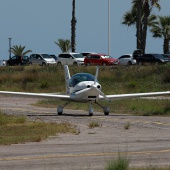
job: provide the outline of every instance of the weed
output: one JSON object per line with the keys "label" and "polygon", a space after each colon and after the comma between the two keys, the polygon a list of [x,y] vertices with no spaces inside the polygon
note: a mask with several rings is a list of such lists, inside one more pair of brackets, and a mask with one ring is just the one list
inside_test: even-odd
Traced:
{"label": "weed", "polygon": [[112,160],[109,162],[108,163],[105,169],[106,170],[128,170],[129,166],[129,160],[125,157],[123,157],[119,155],[119,157],[117,159],[113,160]]}
{"label": "weed", "polygon": [[130,122],[128,122],[124,125],[124,129],[127,130],[130,128]]}
{"label": "weed", "polygon": [[90,129],[97,127],[102,127],[102,126],[99,122],[93,121],[89,123],[88,126]]}

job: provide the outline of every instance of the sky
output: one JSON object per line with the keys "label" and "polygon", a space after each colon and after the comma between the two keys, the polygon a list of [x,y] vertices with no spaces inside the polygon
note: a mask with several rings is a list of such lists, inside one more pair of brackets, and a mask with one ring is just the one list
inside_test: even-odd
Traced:
{"label": "sky", "polygon": [[[11,38],[11,46],[18,45],[25,46],[25,50],[32,50],[32,53],[44,53],[57,55],[62,52],[59,47],[53,42],[57,42],[60,39],[71,39],[71,29],[72,7],[72,0],[0,0],[0,60],[7,59],[9,58],[9,38]],[[76,0],[76,17],[77,21],[76,28],[76,52],[95,52],[108,54],[108,0]],[[117,58],[124,54],[131,54],[136,47],[136,30],[134,26],[130,27],[121,24],[123,15],[130,9],[132,0],[110,0],[110,55],[115,58]],[[153,38],[151,33],[148,32],[146,48],[146,53],[154,52],[155,53],[163,53],[163,39]],[[158,15],[165,16],[170,15],[170,0],[160,0],[161,11],[154,9],[154,13]]]}

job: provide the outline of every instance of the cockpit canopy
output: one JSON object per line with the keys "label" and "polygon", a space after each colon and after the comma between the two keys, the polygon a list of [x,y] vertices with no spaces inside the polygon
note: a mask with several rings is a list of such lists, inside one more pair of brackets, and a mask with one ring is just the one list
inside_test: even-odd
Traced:
{"label": "cockpit canopy", "polygon": [[79,74],[74,74],[76,75],[72,76],[69,82],[69,86],[72,87],[73,87],[79,83],[79,82],[86,81],[95,81],[95,77],[93,75],[86,73],[77,73]]}

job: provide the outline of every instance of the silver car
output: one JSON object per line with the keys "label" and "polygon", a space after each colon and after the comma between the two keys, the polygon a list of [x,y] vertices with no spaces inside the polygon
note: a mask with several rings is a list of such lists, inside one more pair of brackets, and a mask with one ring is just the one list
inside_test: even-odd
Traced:
{"label": "silver car", "polygon": [[125,54],[123,55],[118,58],[120,65],[132,65],[136,64],[136,60],[133,58],[132,54]]}
{"label": "silver car", "polygon": [[84,65],[84,56],[80,53],[61,53],[63,54],[59,54],[58,57],[57,61],[57,65]]}
{"label": "silver car", "polygon": [[29,65],[33,65],[33,64],[45,66],[46,65],[56,64],[56,63],[55,59],[51,56],[47,54],[31,54],[29,60]]}

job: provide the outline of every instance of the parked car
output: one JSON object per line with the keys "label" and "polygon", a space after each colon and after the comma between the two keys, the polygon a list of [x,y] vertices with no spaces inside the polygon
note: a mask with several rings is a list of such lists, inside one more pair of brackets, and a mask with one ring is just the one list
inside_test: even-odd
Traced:
{"label": "parked car", "polygon": [[82,54],[80,53],[62,53],[58,55],[57,65],[84,65],[84,58]]}
{"label": "parked car", "polygon": [[144,54],[142,49],[137,49],[135,50],[134,50],[132,55],[135,60],[137,57],[140,57]]}
{"label": "parked car", "polygon": [[84,64],[88,66],[89,65],[104,65],[102,66],[109,65],[115,65],[119,64],[119,61],[116,59],[110,56],[105,54],[104,54],[93,53],[89,54],[86,56],[84,60]]}
{"label": "parked car", "polygon": [[31,54],[29,60],[29,64],[32,65],[34,64],[39,65],[45,66],[46,65],[56,64],[56,62],[54,58],[47,54]]}
{"label": "parked car", "polygon": [[169,58],[170,58],[170,51],[165,54],[164,55]]}
{"label": "parked car", "polygon": [[118,58],[120,65],[132,65],[136,64],[136,60],[134,59],[132,54],[125,54],[123,55]]}
{"label": "parked car", "polygon": [[93,53],[95,52],[84,52],[80,53],[84,56],[84,58],[89,54]]}
{"label": "parked car", "polygon": [[15,56],[11,57],[8,61],[7,59],[6,63],[7,66],[22,65],[25,65],[29,63],[29,57],[27,56]]}
{"label": "parked car", "polygon": [[56,62],[58,57],[57,56],[53,54],[48,54],[55,59]]}
{"label": "parked car", "polygon": [[138,57],[137,56],[136,61],[139,65],[143,65],[145,63],[155,64],[156,63],[165,63],[170,62],[170,59],[169,59],[163,55],[161,54],[145,54],[140,57]]}

